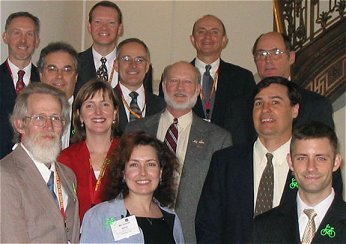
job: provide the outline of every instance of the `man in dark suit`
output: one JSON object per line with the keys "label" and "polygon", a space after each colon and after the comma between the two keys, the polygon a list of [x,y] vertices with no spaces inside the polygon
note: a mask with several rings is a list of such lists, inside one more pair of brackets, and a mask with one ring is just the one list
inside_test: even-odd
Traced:
{"label": "man in dark suit", "polygon": [[[110,1],[99,1],[91,9],[89,13],[89,21],[88,30],[93,40],[92,46],[78,55],[79,63],[79,72],[75,92],[75,96],[83,84],[93,78],[99,78],[109,82],[113,88],[118,84],[118,74],[114,67],[116,55],[116,47],[118,39],[123,33],[122,13],[119,7],[114,3]],[[151,66],[144,80],[144,86],[146,90],[152,93],[152,69]],[[105,58],[105,64],[107,71],[107,77],[101,77],[97,74],[102,64],[101,58]]]}
{"label": "man in dark suit", "polygon": [[26,86],[31,82],[35,82],[39,81],[39,73],[36,67],[32,64],[31,60],[32,56],[40,41],[39,36],[40,23],[37,17],[27,12],[17,12],[12,14],[6,19],[5,30],[2,36],[4,43],[8,45],[8,52],[9,56],[5,62],[1,64],[0,69],[0,133],[1,137],[0,144],[0,159],[2,158],[12,151],[13,143],[13,130],[9,122],[9,118],[14,106],[17,95],[20,92],[21,88]]}
{"label": "man in dark suit", "polygon": [[166,134],[175,117],[177,120],[177,139],[175,151],[180,163],[179,174],[179,185],[177,190],[176,209],[182,224],[185,241],[188,243],[195,243],[194,220],[198,201],[202,187],[209,165],[212,154],[216,151],[231,145],[231,135],[225,130],[216,125],[207,122],[195,115],[192,108],[195,104],[200,91],[200,73],[194,66],[187,62],[178,62],[167,67],[166,68],[163,75],[163,90],[167,106],[166,110],[149,117],[128,124],[126,131],[145,131],[163,141],[167,139]]}
{"label": "man in dark suit", "polygon": [[255,218],[254,224],[253,241],[256,243],[344,243],[346,239],[346,204],[343,199],[336,195],[332,186],[332,173],[339,169],[342,162],[341,155],[337,153],[337,137],[334,131],[323,123],[317,122],[311,122],[298,127],[293,133],[290,149],[290,153],[287,158],[290,169],[295,175],[297,183],[299,187],[296,199],[271,210]]}
{"label": "man in dark suit", "polygon": [[[281,76],[290,79],[290,74],[291,66],[295,61],[295,53],[292,49],[291,43],[288,37],[284,34],[277,32],[270,32],[260,35],[256,40],[252,50],[258,73],[261,79],[271,76]],[[317,93],[308,90],[301,87],[300,90],[302,97],[299,115],[295,122],[294,127],[309,121],[319,121],[324,123],[334,129],[333,112],[332,106],[329,100],[325,97]]]}
{"label": "man in dark suit", "polygon": [[119,74],[119,83],[114,89],[120,101],[119,116],[119,129],[122,134],[128,122],[136,119],[140,119],[149,115],[152,115],[159,112],[165,108],[165,101],[160,97],[145,90],[143,83],[146,74],[150,67],[150,53],[148,48],[144,42],[136,38],[130,38],[121,42],[118,47],[116,56],[115,69]]}
{"label": "man in dark suit", "polygon": [[33,83],[23,90],[16,101],[11,120],[19,140],[16,149],[0,161],[1,183],[1,228],[0,243],[77,243],[79,239],[79,229],[78,202],[75,190],[76,178],[72,170],[56,161],[61,149],[61,136],[65,125],[69,122],[68,109],[69,105],[64,94],[60,90],[43,83]]}
{"label": "man in dark suit", "polygon": [[[253,105],[253,121],[258,137],[254,144],[230,147],[215,153],[212,158],[208,174],[205,181],[199,202],[196,217],[196,229],[197,241],[201,243],[246,243],[251,237],[253,220],[255,213],[264,212],[260,204],[263,199],[261,183],[267,164],[272,166],[272,192],[270,197],[268,209],[295,198],[297,190],[294,177],[288,168],[286,157],[289,152],[289,146],[291,138],[293,121],[298,115],[300,100],[299,86],[282,77],[268,77],[259,82],[256,87]],[[341,195],[343,187],[340,170],[334,174],[333,186],[337,195]],[[266,158],[268,153],[272,155],[271,164]]]}

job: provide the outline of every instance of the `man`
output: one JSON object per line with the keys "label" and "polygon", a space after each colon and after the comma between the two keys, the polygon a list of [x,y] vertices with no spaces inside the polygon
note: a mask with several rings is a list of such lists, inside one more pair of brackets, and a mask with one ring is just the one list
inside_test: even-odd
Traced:
{"label": "man", "polygon": [[[114,68],[114,64],[116,57],[116,47],[118,39],[123,34],[122,13],[119,7],[114,3],[110,1],[100,1],[92,7],[89,13],[89,21],[88,30],[93,40],[92,46],[83,52],[79,53],[78,58],[79,58],[80,68],[75,94],[75,96],[83,84],[93,78],[102,79],[112,84],[113,89],[118,83],[118,73]],[[144,81],[144,85],[147,91],[152,92],[152,82],[151,67]],[[102,66],[102,61],[105,64]]]}
{"label": "man", "polygon": [[336,195],[332,186],[332,175],[340,166],[342,162],[341,155],[337,153],[337,137],[334,131],[323,123],[317,122],[311,122],[296,128],[293,134],[290,149],[290,153],[287,157],[289,167],[295,175],[297,183],[299,187],[296,199],[271,210],[262,215],[256,216],[254,224],[254,242],[259,243],[342,243],[346,241],[346,204],[341,197]]}
{"label": "man", "polygon": [[[252,50],[258,73],[261,79],[271,76],[281,76],[290,79],[290,75],[291,65],[293,65],[295,61],[295,53],[292,49],[291,42],[287,36],[278,32],[270,32],[260,35],[256,40]],[[334,129],[333,110],[330,101],[325,97],[314,92],[312,92],[303,88],[299,88],[302,95],[302,100],[300,106],[300,112],[294,126],[298,126],[307,121],[319,121],[324,123]]]}
{"label": "man", "polygon": [[[286,157],[289,152],[289,146],[291,138],[293,120],[297,118],[300,102],[300,95],[298,86],[282,77],[267,77],[257,84],[254,94],[253,111],[253,121],[258,137],[254,144],[230,147],[215,153],[212,158],[210,168],[204,184],[196,215],[196,233],[198,242],[205,243],[243,243],[248,242],[252,232],[253,217],[295,197],[296,189],[294,185],[295,180],[286,163]],[[338,171],[333,182],[334,188],[338,195],[342,195],[342,181],[340,171]]]}
{"label": "man", "polygon": [[12,124],[19,140],[19,144],[16,149],[0,161],[1,183],[1,242],[20,243],[56,243],[79,242],[79,227],[78,202],[75,191],[76,179],[72,171],[56,161],[61,149],[61,143],[60,139],[65,125],[69,123],[68,104],[64,94],[55,88],[42,83],[35,83],[28,86],[17,98],[11,119]]}
{"label": "man", "polygon": [[[51,43],[41,50],[39,60],[37,65],[39,69],[41,82],[48,84],[64,92],[69,103],[70,107],[69,112],[69,116],[71,122],[72,120],[72,104],[74,100],[74,90],[78,75],[77,70],[78,64],[77,57],[77,53],[74,48],[70,45],[66,43],[62,42],[57,42],[55,43]],[[63,134],[62,139],[62,150],[68,147],[70,143],[70,137],[72,136],[71,129],[71,123],[66,125],[66,129]]]}
{"label": "man", "polygon": [[0,66],[0,133],[1,137],[0,148],[0,159],[2,158],[12,151],[13,144],[12,140],[13,136],[13,130],[9,121],[10,113],[11,115],[15,102],[15,100],[20,91],[31,82],[35,82],[39,81],[39,74],[37,68],[32,64],[31,60],[32,56],[40,41],[39,37],[40,23],[37,17],[27,12],[17,12],[9,15],[5,24],[5,31],[2,35],[3,42],[8,45],[8,53],[9,55],[5,62]]}
{"label": "man", "polygon": [[149,69],[150,65],[150,54],[148,48],[144,42],[136,38],[130,38],[121,42],[118,47],[116,56],[115,69],[119,74],[119,84],[114,89],[118,97],[121,101],[119,115],[119,129],[122,134],[128,122],[148,116],[160,112],[165,106],[165,102],[161,97],[145,91],[143,83],[145,76]]}
{"label": "man", "polygon": [[[144,119],[137,121],[128,124],[127,131],[146,131],[161,140],[166,142],[171,149],[176,153],[180,163],[180,167],[178,171],[178,187],[176,203],[175,207],[181,221],[184,233],[185,243],[195,243],[194,220],[198,201],[212,154],[218,150],[231,145],[231,135],[225,130],[216,125],[207,122],[195,115],[192,109],[195,104],[201,88],[200,83],[200,73],[194,66],[187,62],[181,61],[166,67],[163,74],[163,89],[167,107],[164,111]],[[172,144],[168,135],[175,132],[171,130],[173,119],[177,119],[176,126],[177,130],[175,136],[176,143]]]}

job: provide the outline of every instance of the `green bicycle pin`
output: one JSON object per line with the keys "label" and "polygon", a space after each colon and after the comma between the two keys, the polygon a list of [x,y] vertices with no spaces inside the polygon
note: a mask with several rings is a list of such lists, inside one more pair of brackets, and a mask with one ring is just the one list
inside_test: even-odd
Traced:
{"label": "green bicycle pin", "polygon": [[292,190],[293,189],[297,188],[298,190],[298,183],[294,177],[293,179],[292,177],[291,182],[289,186]]}
{"label": "green bicycle pin", "polygon": [[105,227],[109,227],[113,225],[116,221],[114,217],[109,217],[111,218],[107,218],[105,222]]}
{"label": "green bicycle pin", "polygon": [[329,224],[327,224],[324,229],[321,230],[320,233],[322,236],[326,236],[326,235],[330,237],[328,238],[334,238],[336,234],[335,228]]}

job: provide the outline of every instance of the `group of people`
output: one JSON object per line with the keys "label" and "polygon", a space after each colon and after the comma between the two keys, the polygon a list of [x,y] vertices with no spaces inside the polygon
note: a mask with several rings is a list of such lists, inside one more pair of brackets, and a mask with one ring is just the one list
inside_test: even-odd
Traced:
{"label": "group of people", "polygon": [[[27,12],[12,13],[7,19],[2,39],[8,46],[9,56],[0,67],[0,124],[1,222],[1,242],[72,242],[177,243],[290,242],[332,241],[339,242],[346,239],[346,204],[342,199],[343,185],[340,170],[342,160],[338,152],[331,105],[327,98],[302,88],[290,80],[290,68],[296,58],[289,39],[283,33],[273,32],[261,34],[255,42],[252,53],[261,80],[257,85],[250,71],[221,59],[221,54],[228,42],[225,24],[214,15],[201,16],[193,25],[190,39],[197,56],[191,62],[179,61],[167,66],[163,72],[159,95],[153,94],[151,57],[147,46],[141,39],[129,38],[117,43],[123,33],[122,12],[114,2],[100,1],[90,9],[88,30],[93,40],[92,46],[80,54],[66,42],[52,42],[42,49],[36,66],[30,60],[39,43],[40,22],[37,17]],[[315,209],[314,217],[305,216],[305,209]]]}

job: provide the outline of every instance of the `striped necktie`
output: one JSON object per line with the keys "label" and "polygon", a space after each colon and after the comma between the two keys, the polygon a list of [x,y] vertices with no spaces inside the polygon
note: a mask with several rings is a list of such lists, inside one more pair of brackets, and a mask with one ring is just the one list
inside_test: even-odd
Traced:
{"label": "striped necktie", "polygon": [[176,118],[174,118],[173,122],[168,129],[166,134],[165,137],[164,141],[171,150],[175,153],[176,153],[177,144],[178,134],[178,128],[177,123],[178,125],[178,119]]}

